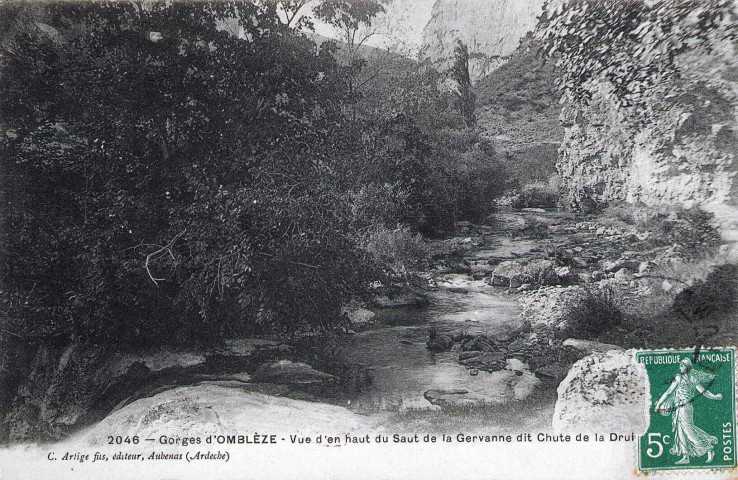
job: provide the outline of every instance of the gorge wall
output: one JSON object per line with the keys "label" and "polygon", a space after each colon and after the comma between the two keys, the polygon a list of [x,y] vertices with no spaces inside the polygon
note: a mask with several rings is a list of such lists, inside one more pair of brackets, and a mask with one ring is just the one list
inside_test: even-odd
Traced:
{"label": "gorge wall", "polygon": [[589,97],[588,101],[575,100],[570,94],[564,94],[561,118],[565,131],[557,167],[568,190],[570,203],[576,207],[598,207],[613,203],[624,202],[655,207],[676,206],[687,208],[698,206],[715,213],[718,221],[729,224],[722,229],[727,236],[736,237],[735,224],[738,220],[738,58],[735,39],[728,29],[735,29],[735,20],[738,16],[738,2],[734,2],[732,19],[727,19],[727,26],[708,32],[708,41],[680,50],[673,60],[678,75],[636,94],[637,102],[625,107],[615,93],[615,85],[601,74],[592,78],[583,85]]}
{"label": "gorge wall", "polygon": [[542,12],[543,0],[436,0],[432,10],[431,19],[424,29],[422,36],[421,58],[429,58],[441,72],[450,67],[458,39],[468,46],[470,54],[470,75],[474,83],[498,67],[502,62],[500,58],[508,56],[517,48],[522,38],[536,27],[538,17]]}

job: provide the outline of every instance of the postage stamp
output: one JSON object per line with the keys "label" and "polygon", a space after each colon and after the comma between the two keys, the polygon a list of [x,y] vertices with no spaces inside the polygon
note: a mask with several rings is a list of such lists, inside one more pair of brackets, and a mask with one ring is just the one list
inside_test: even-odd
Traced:
{"label": "postage stamp", "polygon": [[636,353],[636,361],[644,365],[650,382],[649,427],[638,443],[639,470],[643,472],[666,470],[711,469],[730,469],[736,466],[735,437],[735,348],[697,348],[693,349],[644,351]]}

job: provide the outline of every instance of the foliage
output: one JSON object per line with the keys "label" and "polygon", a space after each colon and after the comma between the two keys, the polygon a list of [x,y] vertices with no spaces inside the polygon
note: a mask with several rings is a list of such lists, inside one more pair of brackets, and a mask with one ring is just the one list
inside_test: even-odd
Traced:
{"label": "foliage", "polygon": [[409,271],[416,270],[426,264],[428,259],[428,249],[421,235],[413,232],[406,226],[399,225],[394,228],[388,228],[382,225],[378,225],[369,231],[364,242],[365,248],[382,267],[392,273],[406,275]]}
{"label": "foliage", "polygon": [[527,208],[531,207],[538,208],[553,208],[557,206],[559,202],[561,193],[557,187],[544,184],[530,184],[522,188],[520,192],[511,200],[511,205],[516,208]]}
{"label": "foliage", "polygon": [[314,12],[317,18],[333,26],[346,34],[344,39],[347,44],[353,44],[357,41],[356,34],[358,29],[363,25],[370,26],[375,16],[380,13],[384,13],[385,9],[382,1],[372,0],[348,1],[350,0],[323,0],[314,8]]}
{"label": "foliage", "polygon": [[351,203],[352,223],[354,230],[361,232],[366,231],[377,225],[386,226],[398,223],[409,224],[413,222],[413,209],[408,200],[410,194],[400,186],[399,182],[382,184],[374,183],[361,186],[357,191],[352,193]]}
{"label": "foliage", "polygon": [[456,82],[458,91],[456,101],[457,109],[469,125],[473,125],[475,121],[474,111],[475,109],[475,95],[472,90],[469,71],[469,54],[468,47],[459,39],[454,50],[454,60],[450,72],[450,78]]}
{"label": "foliage", "polygon": [[[365,257],[346,234],[349,207],[337,189],[329,165],[340,157],[324,139],[340,128],[340,103],[346,86],[329,51],[315,52],[314,44],[279,22],[274,4],[178,3],[150,4],[97,3],[49,5],[60,32],[74,23],[83,25],[84,34],[69,33],[62,41],[42,34],[24,35],[5,52],[2,63],[0,115],[11,126],[9,139],[2,145],[4,174],[13,179],[3,190],[3,311],[21,335],[163,340],[174,337],[205,338],[237,330],[264,331],[290,329],[293,322],[322,325],[341,301],[368,281]],[[228,18],[237,20],[244,40],[219,27]]]}
{"label": "foliage", "polygon": [[738,266],[731,264],[723,264],[715,267],[704,280],[697,282],[681,291],[674,300],[672,307],[673,312],[688,321],[693,322],[709,323],[717,314],[725,312],[735,313],[738,308]]}
{"label": "foliage", "polygon": [[640,94],[680,74],[675,58],[682,52],[699,47],[710,48],[716,36],[736,40],[736,27],[732,0],[709,0],[697,2],[686,0],[605,0],[594,2],[587,0],[557,0],[549,5],[540,23],[538,33],[542,41],[544,55],[555,58],[562,72],[561,87],[576,101],[588,101],[587,81],[603,76],[613,86],[616,97],[623,107],[637,104]]}
{"label": "foliage", "polygon": [[621,324],[624,317],[616,292],[609,284],[601,287],[587,287],[583,290],[582,295],[576,296],[566,307],[566,327],[563,333],[568,337],[587,339],[595,339],[602,334]]}
{"label": "foliage", "polygon": [[[295,29],[310,23],[300,15],[303,1],[273,3],[104,2],[36,4],[28,21],[43,18],[45,28],[25,28],[15,5],[0,3],[0,14],[12,10],[13,33],[4,38],[0,69],[0,114],[6,134],[0,140],[0,172],[5,180],[0,191],[0,246],[4,260],[0,270],[0,305],[3,331],[29,339],[85,340],[121,343],[206,341],[237,334],[325,331],[340,318],[340,304],[360,292],[384,269],[412,269],[423,255],[417,231],[430,232],[490,207],[502,177],[492,150],[454,110],[451,97],[438,89],[438,75],[413,63],[398,62],[395,72],[407,81],[367,83],[366,95],[360,95],[331,41],[317,46]],[[326,16],[347,9],[356,17],[348,25],[367,24],[384,7],[365,4],[363,14],[346,2],[321,2]],[[367,113],[388,90],[391,107],[374,116]]]}

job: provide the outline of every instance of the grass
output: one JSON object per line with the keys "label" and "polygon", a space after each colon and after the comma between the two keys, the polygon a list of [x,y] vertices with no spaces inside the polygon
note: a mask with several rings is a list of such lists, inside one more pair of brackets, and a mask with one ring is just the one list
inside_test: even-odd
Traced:
{"label": "grass", "polygon": [[602,287],[584,286],[583,294],[570,300],[570,304],[565,306],[566,312],[565,317],[567,321],[563,336],[593,340],[598,339],[601,335],[623,324],[624,315],[619,294],[615,288],[610,285],[606,285]]}

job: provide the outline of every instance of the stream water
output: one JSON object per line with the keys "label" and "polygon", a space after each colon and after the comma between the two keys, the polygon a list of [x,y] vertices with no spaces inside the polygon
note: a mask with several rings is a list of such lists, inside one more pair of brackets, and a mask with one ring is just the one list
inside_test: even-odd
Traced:
{"label": "stream water", "polygon": [[[470,395],[484,398],[487,404],[500,404],[523,399],[532,394],[540,382],[524,363],[516,359],[508,359],[506,369],[492,373],[481,371],[476,375],[471,375],[469,370],[458,362],[458,345],[451,351],[435,353],[425,348],[431,327],[442,334],[461,330],[466,333],[477,334],[481,333],[502,337],[521,325],[520,309],[514,297],[498,287],[493,287],[466,274],[446,274],[434,276],[438,288],[429,293],[430,301],[428,306],[421,308],[411,307],[382,309],[376,310],[378,327],[342,338],[341,360],[349,364],[366,364],[370,369],[371,384],[351,394],[346,405],[355,412],[364,412],[420,410],[434,408],[423,396],[427,390],[466,389]],[[486,236],[486,245],[468,251],[464,257],[474,271],[492,270],[488,263],[490,258],[513,258],[524,255],[538,245],[535,240],[517,239],[501,236]]]}

